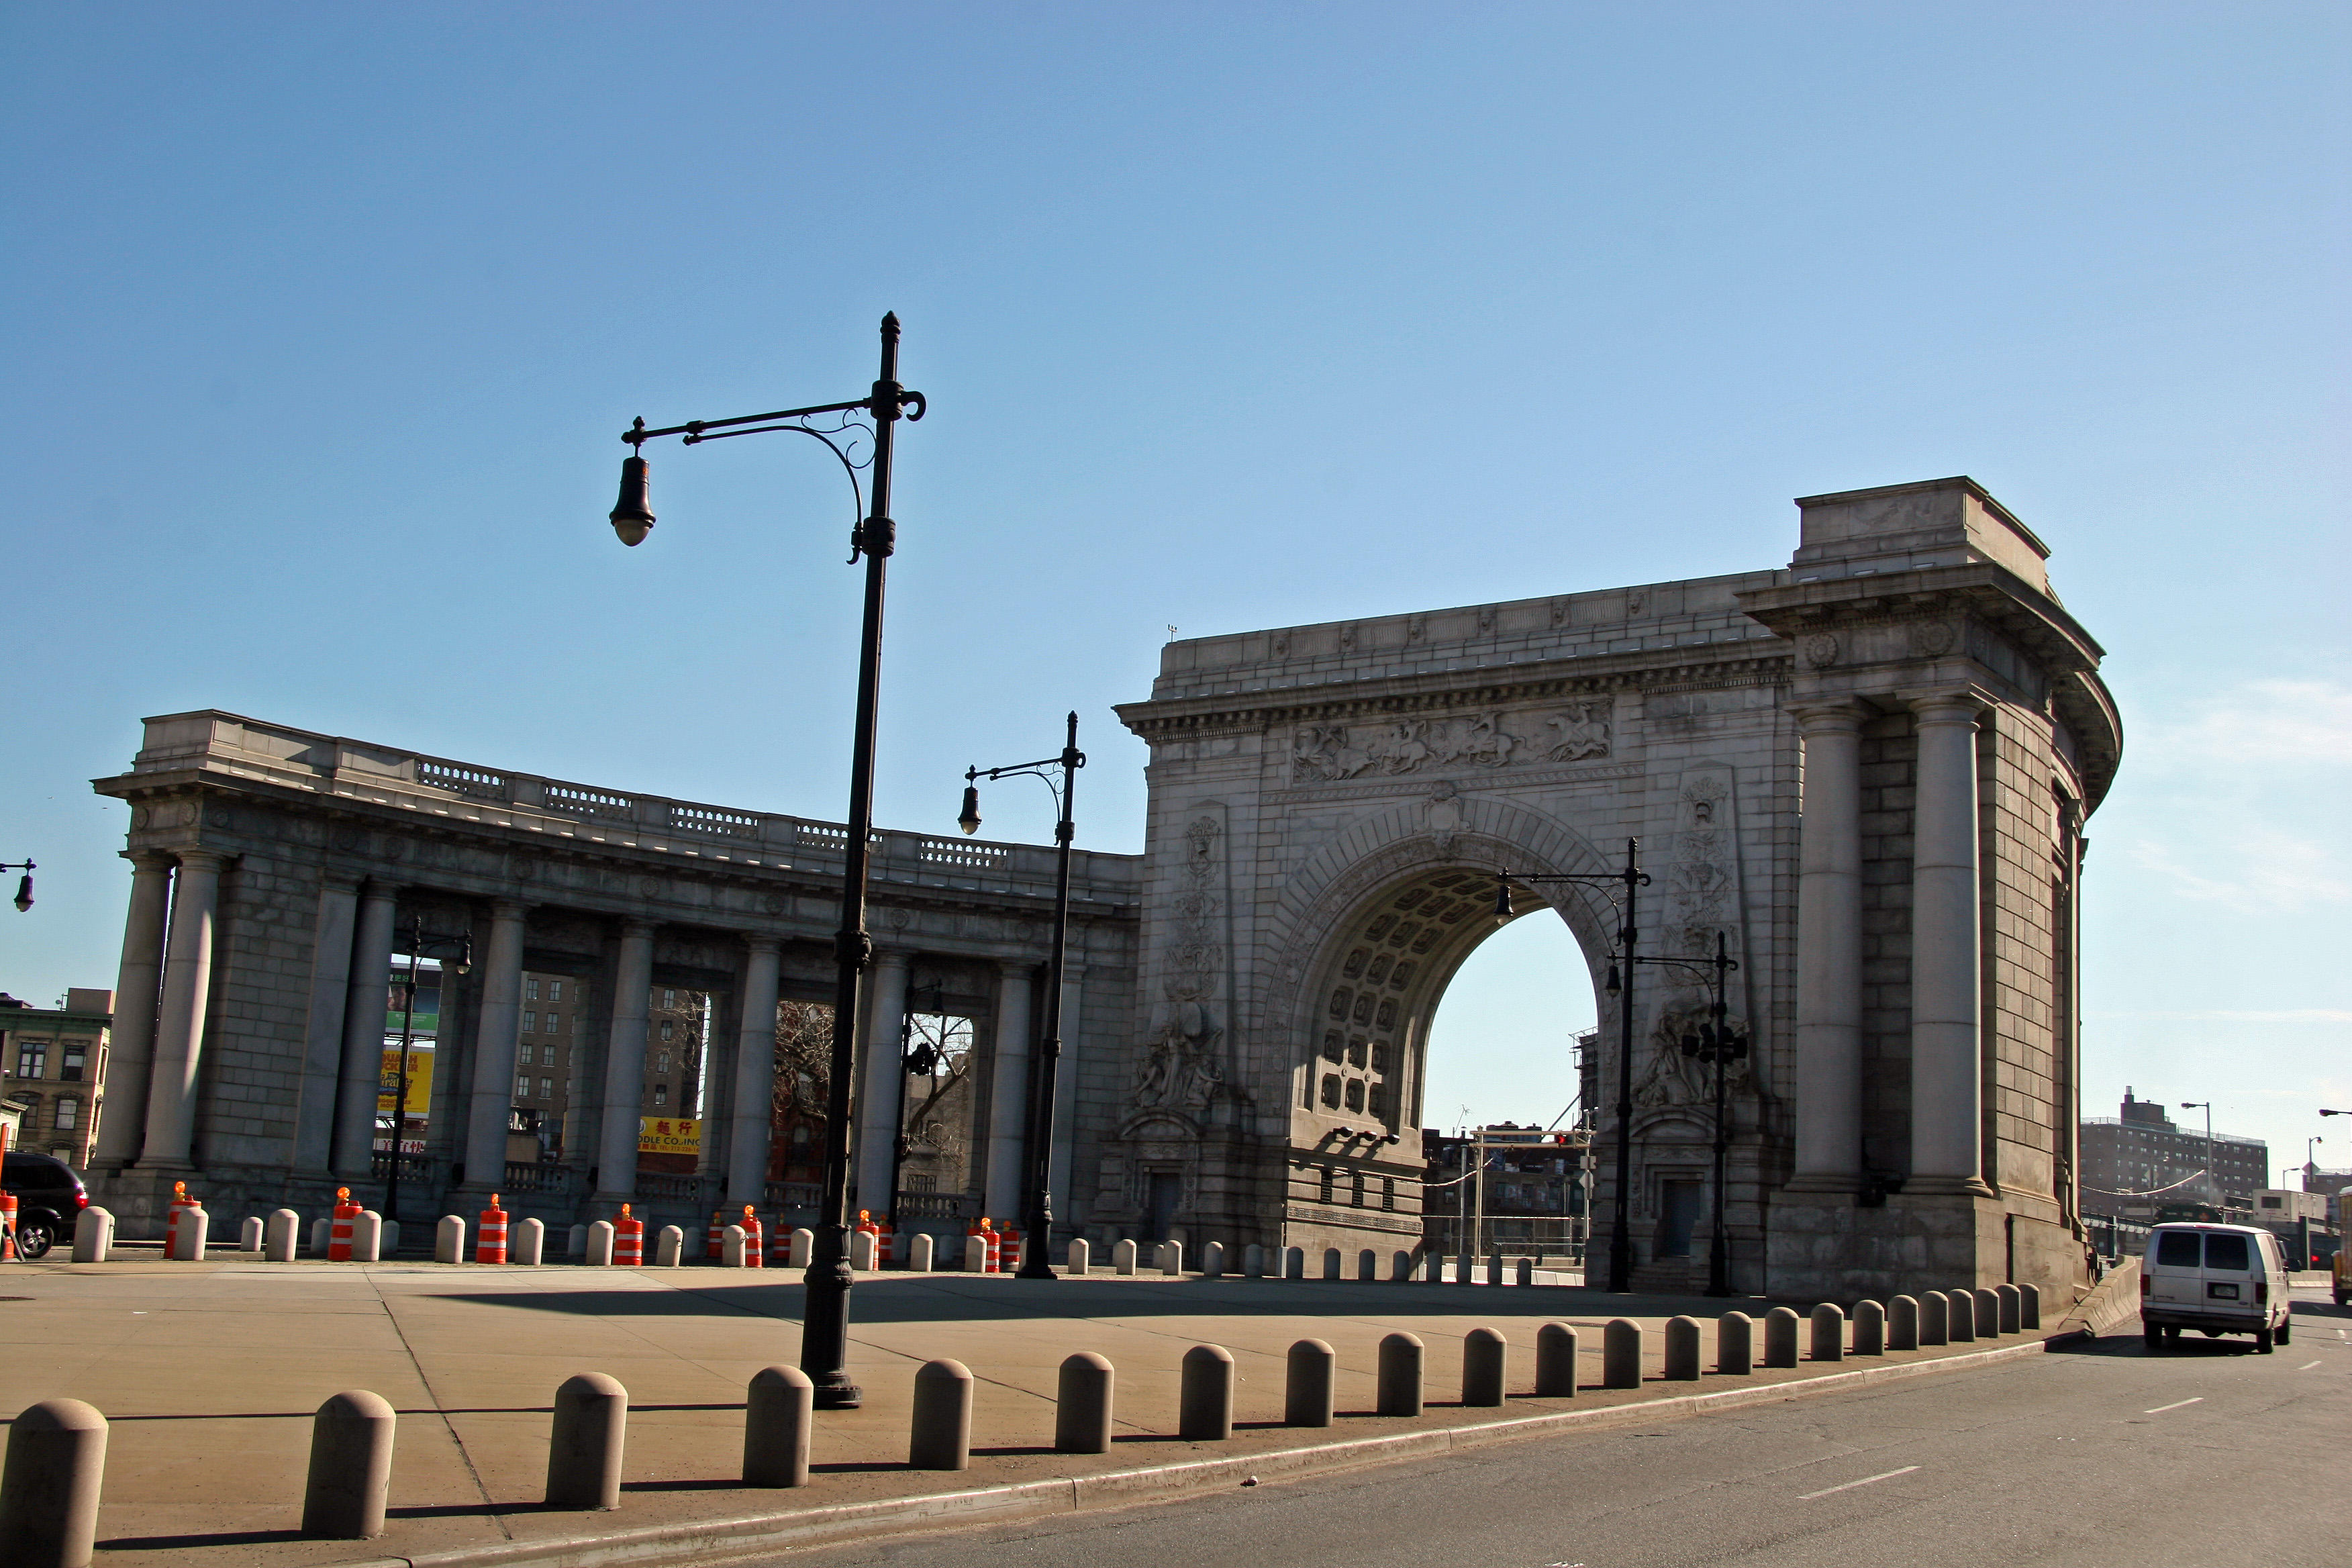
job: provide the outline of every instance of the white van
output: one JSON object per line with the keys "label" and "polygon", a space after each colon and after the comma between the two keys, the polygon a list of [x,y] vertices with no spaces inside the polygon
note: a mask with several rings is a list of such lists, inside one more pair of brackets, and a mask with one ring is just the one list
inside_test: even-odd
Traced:
{"label": "white van", "polygon": [[2146,1344],[2152,1350],[2177,1339],[2183,1329],[2198,1330],[2211,1337],[2223,1333],[2251,1333],[2261,1354],[2289,1342],[2291,1329],[2288,1274],[2277,1240],[2270,1232],[2251,1226],[2214,1224],[2171,1223],[2157,1226],[2149,1236],[2141,1274],[2141,1313]]}

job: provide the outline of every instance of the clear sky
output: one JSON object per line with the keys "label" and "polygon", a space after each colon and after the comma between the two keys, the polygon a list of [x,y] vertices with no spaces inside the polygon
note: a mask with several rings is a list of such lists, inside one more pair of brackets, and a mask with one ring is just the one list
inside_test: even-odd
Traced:
{"label": "clear sky", "polygon": [[[115,977],[124,810],[86,784],[127,764],[142,715],[207,706],[556,776],[819,816],[841,813],[856,599],[841,477],[813,447],[751,441],[656,454],[656,539],[624,552],[606,527],[624,427],[859,395],[884,310],[906,321],[905,373],[933,410],[903,441],[878,798],[887,824],[945,830],[965,765],[1045,754],[1072,706],[1086,724],[1085,845],[1139,847],[1142,750],[1108,710],[1145,693],[1169,625],[1195,635],[1751,569],[1786,562],[1800,494],[1970,473],[2051,542],[2059,591],[2105,646],[2129,738],[2119,785],[2088,828],[2086,1100],[2199,1099],[2293,1163],[2325,1105],[2352,1105],[2352,679],[2347,677],[2345,451],[2352,14],[2339,5],[5,5],[0,211],[9,490],[7,736],[0,856],[41,861],[35,911],[0,910],[0,986],[38,1001]],[[1565,1034],[1591,1006],[1554,984],[1564,949],[1526,921],[1473,962],[1444,1016],[1431,1117],[1551,1117],[1566,1101]],[[993,791],[989,832],[1044,837],[1045,792]]]}

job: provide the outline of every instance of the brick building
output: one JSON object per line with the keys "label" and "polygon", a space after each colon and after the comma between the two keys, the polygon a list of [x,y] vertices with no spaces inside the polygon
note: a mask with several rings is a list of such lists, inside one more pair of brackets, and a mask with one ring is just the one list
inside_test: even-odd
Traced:
{"label": "brick building", "polygon": [[2176,1125],[2163,1102],[2137,1099],[2128,1087],[2117,1118],[2083,1118],[2080,1134],[2083,1156],[2082,1198],[2086,1212],[2145,1221],[2168,1203],[2204,1203],[2228,1209],[2252,1209],[2252,1197],[2270,1184],[2266,1142],[2221,1131],[2208,1137],[2203,1128]]}
{"label": "brick building", "polygon": [[70,988],[62,1007],[44,1010],[0,993],[0,1091],[25,1107],[14,1147],[52,1154],[79,1169],[86,1167],[102,1103],[105,1064],[113,1005],[113,992],[105,989]]}

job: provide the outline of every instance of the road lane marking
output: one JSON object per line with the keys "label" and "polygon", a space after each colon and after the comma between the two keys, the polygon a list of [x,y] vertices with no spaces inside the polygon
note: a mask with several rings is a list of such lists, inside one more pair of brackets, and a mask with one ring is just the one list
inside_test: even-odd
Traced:
{"label": "road lane marking", "polygon": [[2195,1396],[2142,1412],[2149,1415],[2162,1413],[2202,1402],[2204,1396]]}
{"label": "road lane marking", "polygon": [[1874,1483],[1918,1470],[1920,1466],[1913,1465],[1801,1496],[1795,1500],[1809,1500]]}
{"label": "road lane marking", "polygon": [[2296,1369],[2297,1370],[2308,1370],[2322,1364],[2321,1360],[2315,1360]]}

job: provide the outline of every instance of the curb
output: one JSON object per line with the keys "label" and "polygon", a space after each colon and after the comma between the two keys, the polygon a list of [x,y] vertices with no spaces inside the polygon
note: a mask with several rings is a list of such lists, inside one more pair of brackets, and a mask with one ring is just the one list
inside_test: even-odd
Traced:
{"label": "curb", "polygon": [[805,1545],[844,1536],[902,1532],[944,1522],[982,1523],[1169,1500],[1269,1476],[1297,1477],[1440,1455],[1453,1450],[1566,1432],[1707,1415],[2020,1359],[2094,1335],[2079,1328],[1992,1350],[1832,1373],[1790,1383],[1666,1398],[1591,1410],[1559,1412],[1433,1431],[1404,1433],[1299,1448],[983,1489],[621,1531],[593,1537],[546,1540],[413,1555],[347,1560],[332,1568],[595,1568],[688,1558],[704,1563]]}

